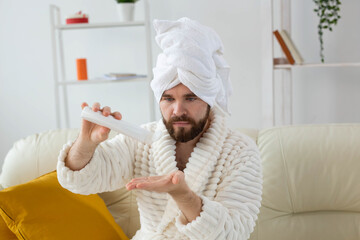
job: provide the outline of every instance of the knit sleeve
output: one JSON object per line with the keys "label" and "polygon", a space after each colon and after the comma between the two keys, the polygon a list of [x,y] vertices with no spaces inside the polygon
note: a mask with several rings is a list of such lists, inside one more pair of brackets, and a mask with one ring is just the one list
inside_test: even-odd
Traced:
{"label": "knit sleeve", "polygon": [[91,194],[108,191],[112,191],[123,187],[133,176],[134,160],[137,142],[123,135],[120,134],[115,137],[102,143],[97,147],[91,160],[85,167],[77,171],[73,171],[65,166],[65,159],[73,143],[71,142],[67,143],[60,152],[57,165],[57,174],[59,183],[65,188],[73,192],[86,195]]}
{"label": "knit sleeve", "polygon": [[176,222],[177,228],[191,239],[248,239],[255,226],[255,222],[261,205],[262,183],[262,173],[259,153],[255,144],[254,144],[246,150],[241,152],[232,162],[235,163],[231,171],[224,177],[223,181],[219,184],[218,189],[219,189],[213,201],[204,196],[200,196],[203,204],[201,213],[195,220],[185,225],[181,223],[181,216],[177,217]]}

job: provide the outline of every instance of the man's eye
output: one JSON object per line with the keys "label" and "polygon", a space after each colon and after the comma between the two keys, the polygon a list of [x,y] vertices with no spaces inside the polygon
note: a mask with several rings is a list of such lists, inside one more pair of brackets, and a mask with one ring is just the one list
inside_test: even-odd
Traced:
{"label": "man's eye", "polygon": [[191,102],[196,100],[198,98],[194,97],[190,97],[186,98],[187,101],[191,101]]}
{"label": "man's eye", "polygon": [[170,102],[174,100],[173,98],[169,97],[164,97],[163,100]]}

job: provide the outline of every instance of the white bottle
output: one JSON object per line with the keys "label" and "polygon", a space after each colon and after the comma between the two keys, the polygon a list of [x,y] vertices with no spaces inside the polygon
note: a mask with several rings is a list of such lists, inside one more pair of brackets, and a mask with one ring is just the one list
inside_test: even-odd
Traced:
{"label": "white bottle", "polygon": [[94,112],[91,108],[87,106],[82,110],[81,117],[86,120],[91,122],[105,127],[133,138],[144,143],[149,144],[157,140],[160,136],[160,134],[155,134],[152,132],[140,127],[125,121],[116,119],[111,115],[107,116],[107,117],[103,115],[101,111]]}

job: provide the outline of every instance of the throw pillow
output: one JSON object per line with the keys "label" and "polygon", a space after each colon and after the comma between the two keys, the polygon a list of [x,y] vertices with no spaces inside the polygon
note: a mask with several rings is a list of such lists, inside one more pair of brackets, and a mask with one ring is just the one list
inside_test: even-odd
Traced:
{"label": "throw pillow", "polygon": [[18,240],[18,239],[14,233],[10,230],[9,229],[6,224],[0,216],[0,239],[13,240]]}
{"label": "throw pillow", "polygon": [[102,200],[97,194],[91,195],[83,195],[75,194],[63,188],[58,182],[56,172],[51,172],[27,183],[8,188],[0,191],[0,214],[8,227],[19,239],[33,240],[42,239],[122,239],[120,240],[128,239],[120,227],[116,223]]}

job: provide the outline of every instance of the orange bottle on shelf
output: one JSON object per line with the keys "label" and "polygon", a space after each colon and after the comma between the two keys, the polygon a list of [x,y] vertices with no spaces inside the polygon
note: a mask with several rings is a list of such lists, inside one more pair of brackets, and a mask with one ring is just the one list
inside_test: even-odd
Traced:
{"label": "orange bottle on shelf", "polygon": [[77,79],[80,80],[88,80],[87,73],[87,65],[86,58],[78,58],[80,59],[76,59],[77,73]]}

